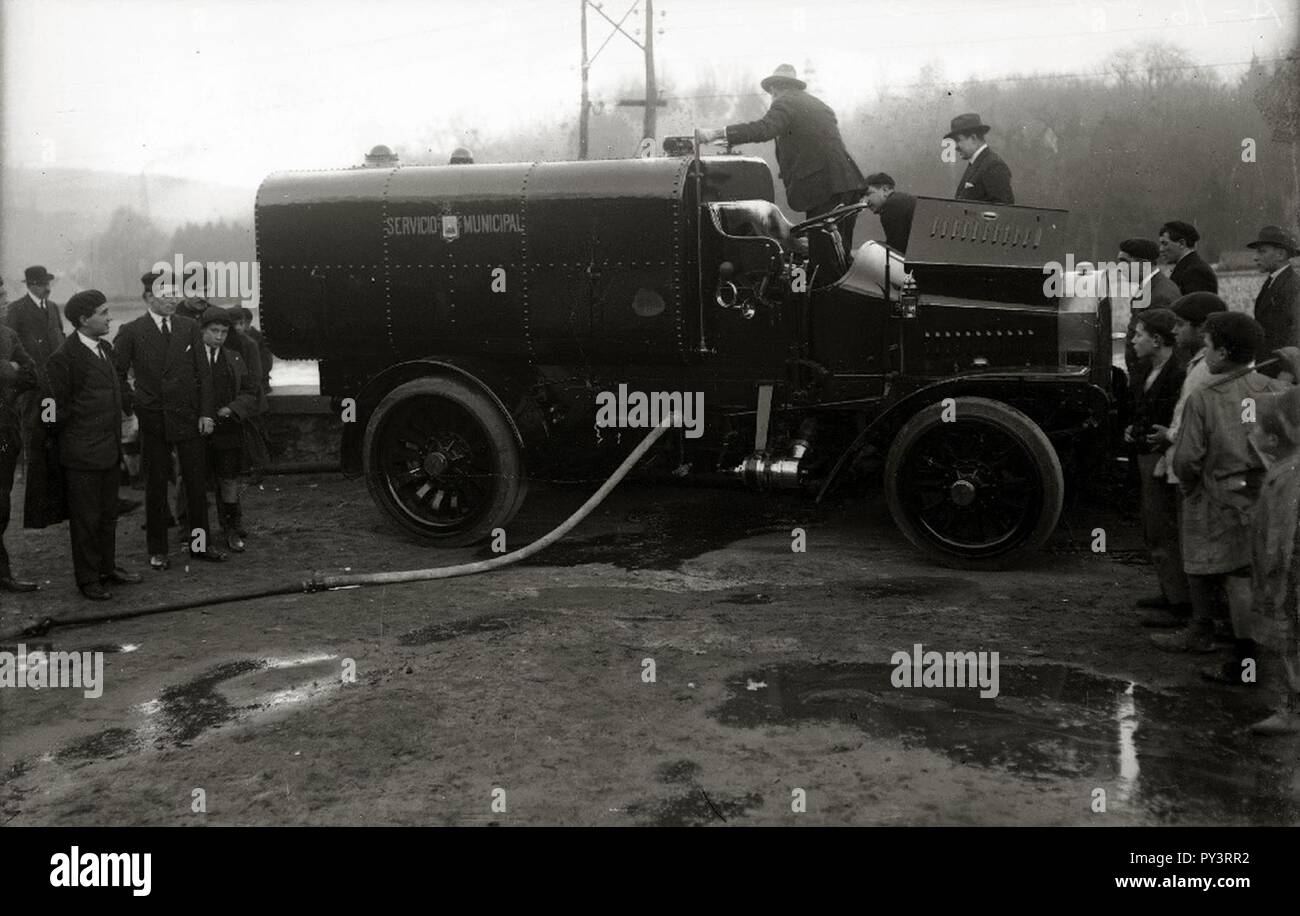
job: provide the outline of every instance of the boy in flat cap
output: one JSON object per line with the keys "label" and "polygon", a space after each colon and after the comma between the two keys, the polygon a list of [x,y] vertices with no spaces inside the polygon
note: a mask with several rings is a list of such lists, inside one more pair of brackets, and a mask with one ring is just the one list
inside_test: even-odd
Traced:
{"label": "boy in flat cap", "polygon": [[[1238,661],[1254,655],[1242,622],[1251,605],[1251,531],[1254,509],[1264,479],[1264,464],[1248,440],[1256,422],[1258,400],[1290,386],[1254,371],[1252,365],[1263,343],[1263,329],[1250,316],[1225,311],[1211,314],[1204,320],[1205,350],[1204,361],[1213,378],[1187,399],[1171,461],[1183,493],[1181,534],[1184,568],[1187,574],[1193,614],[1189,627],[1181,633],[1151,637],[1162,648],[1178,651],[1213,652],[1215,592],[1221,588],[1226,595],[1237,644]],[[1234,667],[1239,682],[1241,667]]]}
{"label": "boy in flat cap", "polygon": [[113,347],[105,341],[111,321],[105,295],[96,290],[86,290],[71,296],[63,311],[75,330],[52,355],[47,366],[50,394],[55,403],[53,430],[57,438],[59,459],[64,470],[74,574],[79,591],[90,600],[107,600],[112,596],[105,586],[138,583],[142,578],[117,566],[115,558],[122,410],[121,390],[113,359]]}
{"label": "boy in flat cap", "polygon": [[238,531],[239,505],[239,479],[244,451],[244,436],[242,424],[258,412],[258,383],[239,352],[234,348],[225,346],[232,321],[225,309],[211,305],[201,317],[205,367],[210,378],[216,410],[216,426],[208,441],[208,462],[217,495],[218,522],[227,547],[234,552],[244,552],[245,545]]}

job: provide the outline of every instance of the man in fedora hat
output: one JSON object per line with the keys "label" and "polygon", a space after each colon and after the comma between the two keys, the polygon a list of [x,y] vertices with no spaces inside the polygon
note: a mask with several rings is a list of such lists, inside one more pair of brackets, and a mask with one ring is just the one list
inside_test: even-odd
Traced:
{"label": "man in fedora hat", "polygon": [[[46,444],[46,433],[40,419],[41,391],[33,389],[24,393],[20,399],[23,447],[26,451],[26,490],[23,519],[24,528],[42,528],[63,520],[62,502],[54,459]],[[65,335],[58,306],[49,299],[53,276],[41,265],[26,268],[23,278],[28,292],[10,305],[5,321],[17,334],[23,348],[33,361],[37,379],[42,389],[46,383],[45,373],[48,360],[63,342]]]}
{"label": "man in fedora hat", "polygon": [[[1253,250],[1256,267],[1267,276],[1254,302],[1254,317],[1264,327],[1265,337],[1263,353],[1268,354],[1283,347],[1300,345],[1300,288],[1295,270],[1290,261],[1298,252],[1295,239],[1278,226],[1265,226],[1260,231],[1257,239],[1246,246]],[[1289,380],[1290,373],[1278,365],[1259,370],[1268,375]]]}
{"label": "man in fedora hat", "polygon": [[474,158],[472,153],[467,147],[458,147],[452,152],[448,163],[452,165],[465,164],[474,164]]}
{"label": "man in fedora hat", "polygon": [[[804,213],[809,218],[825,214],[838,206],[856,203],[867,187],[863,175],[845,147],[834,112],[820,100],[806,92],[806,83],[798,78],[794,66],[782,64],[760,84],[774,99],[764,116],[756,121],[696,131],[697,142],[704,143],[725,139],[730,144],[756,143],[774,140],[776,157],[790,208]],[[839,222],[839,229],[847,244],[851,244],[854,218],[850,216]],[[814,253],[814,261],[825,263]]]}
{"label": "man in fedora hat", "polygon": [[954,195],[956,199],[1005,204],[1015,204],[1011,183],[1011,171],[1003,159],[986,144],[985,135],[992,129],[975,113],[964,113],[952,118],[950,131],[944,135],[945,139],[954,141],[959,155],[969,162]]}

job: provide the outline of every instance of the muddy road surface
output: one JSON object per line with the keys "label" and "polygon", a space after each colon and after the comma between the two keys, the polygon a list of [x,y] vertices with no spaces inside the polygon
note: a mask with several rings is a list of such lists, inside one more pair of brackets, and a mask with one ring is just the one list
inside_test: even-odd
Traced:
{"label": "muddy road surface", "polygon": [[[878,495],[817,507],[801,497],[632,483],[621,488],[564,542],[511,569],[456,580],[289,595],[55,631],[23,640],[27,649],[103,652],[102,695],[69,688],[0,689],[0,823],[7,824],[936,825],[1296,824],[1300,819],[1300,742],[1252,737],[1245,727],[1269,708],[1257,689],[1218,687],[1199,678],[1209,659],[1161,654],[1150,645],[1131,601],[1153,585],[1134,518],[1088,505],[1071,506],[1049,549],[1015,572],[952,571],[926,563],[897,533]],[[245,493],[249,551],[225,564],[148,571],[141,509],[119,520],[119,561],[147,577],[143,585],[120,588],[113,604],[85,602],[73,589],[65,528],[9,534],[16,571],[43,582],[37,594],[2,596],[0,631],[41,617],[70,617],[302,580],[313,572],[401,570],[487,557],[488,547],[440,552],[402,538],[373,508],[362,482],[307,476],[272,478]],[[898,686],[898,652],[997,653],[996,682]],[[509,550],[543,535],[583,501],[595,485],[538,486],[507,534]],[[1097,526],[1108,533],[1105,554],[1089,549]],[[807,549],[791,550],[802,528]]]}

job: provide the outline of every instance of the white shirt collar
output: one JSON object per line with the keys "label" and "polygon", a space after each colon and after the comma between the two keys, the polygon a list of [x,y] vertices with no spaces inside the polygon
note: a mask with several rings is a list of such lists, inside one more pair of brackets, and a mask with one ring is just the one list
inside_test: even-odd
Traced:
{"label": "white shirt collar", "polygon": [[99,340],[88,336],[78,329],[76,333],[78,337],[86,347],[90,349],[97,357],[100,355]]}
{"label": "white shirt collar", "polygon": [[1269,277],[1271,280],[1275,280],[1286,270],[1292,265],[1288,262],[1281,267],[1270,274]]}
{"label": "white shirt collar", "polygon": [[[153,320],[160,332],[162,329],[162,323],[164,316],[162,316],[150,309],[148,313]],[[169,319],[175,316],[165,316]]]}
{"label": "white shirt collar", "polygon": [[970,160],[972,164],[976,161],[979,155],[989,147],[986,142],[978,148],[972,156]]}

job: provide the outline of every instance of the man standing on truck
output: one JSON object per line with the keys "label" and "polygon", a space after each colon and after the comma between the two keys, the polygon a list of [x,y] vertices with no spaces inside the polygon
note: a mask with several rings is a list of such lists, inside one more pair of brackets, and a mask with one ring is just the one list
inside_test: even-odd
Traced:
{"label": "man standing on truck", "polygon": [[[868,185],[845,147],[834,112],[818,98],[806,92],[806,83],[798,78],[793,65],[783,64],[761,82],[761,86],[773,99],[768,111],[759,120],[710,129],[696,129],[696,143],[707,143],[725,139],[730,145],[774,141],[780,177],[785,187],[789,206],[811,218],[823,215],[839,206],[857,203]],[[834,249],[820,232],[810,242],[813,263],[833,264]],[[846,248],[851,246],[855,216],[849,216],[838,223]]]}
{"label": "man standing on truck", "polygon": [[957,153],[969,163],[954,194],[955,199],[1004,204],[1015,204],[1011,181],[1011,172],[1006,162],[985,143],[985,136],[992,128],[984,123],[977,113],[964,113],[952,119],[949,132],[944,135],[944,139],[954,141]]}

